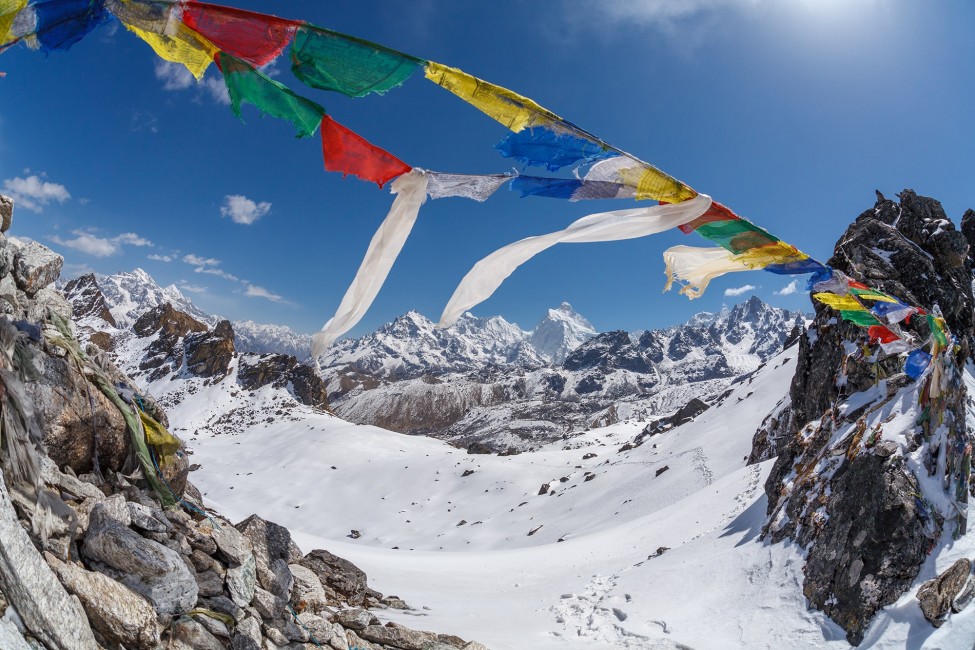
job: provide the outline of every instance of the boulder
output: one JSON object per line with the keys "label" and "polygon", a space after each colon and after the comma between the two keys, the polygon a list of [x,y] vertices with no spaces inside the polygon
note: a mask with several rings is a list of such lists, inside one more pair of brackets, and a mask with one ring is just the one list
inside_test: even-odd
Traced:
{"label": "boulder", "polygon": [[182,617],[173,623],[170,629],[171,635],[167,646],[167,650],[225,650],[224,645],[200,623],[191,618]]}
{"label": "boulder", "polygon": [[921,609],[926,619],[936,627],[940,627],[945,622],[955,600],[966,586],[971,576],[971,562],[966,558],[961,558],[937,577],[924,583],[918,590],[917,597]]}
{"label": "boulder", "polygon": [[191,332],[207,332],[207,326],[181,311],[177,310],[169,303],[162,303],[144,313],[133,325],[133,329],[137,335],[144,338],[156,335],[155,340],[150,343],[139,366],[140,370],[146,371],[151,382],[179,369],[183,360],[183,349],[182,340]]}
{"label": "boulder", "polygon": [[436,634],[430,632],[418,631],[390,622],[384,626],[376,625],[371,625],[358,632],[359,636],[367,640],[380,644],[408,650],[424,650],[426,645],[438,642]]}
{"label": "boulder", "polygon": [[185,340],[186,360],[188,369],[194,374],[201,377],[216,378],[223,378],[229,371],[230,364],[235,354],[234,343],[234,334],[230,321],[224,320],[216,325],[212,332],[204,332],[187,335]]}
{"label": "boulder", "polygon": [[[27,630],[47,648],[55,650],[95,650],[99,649],[80,601],[68,594],[52,570],[34,546],[26,530],[20,525],[2,474],[0,474],[0,591],[18,614]],[[0,631],[0,640],[7,632]]]}
{"label": "boulder", "polygon": [[28,297],[32,297],[41,289],[54,283],[60,275],[63,265],[64,258],[41,244],[33,241],[26,243],[17,250],[14,256],[14,278],[19,289],[23,291]]}
{"label": "boulder", "polygon": [[289,387],[298,401],[306,405],[328,409],[328,393],[326,383],[314,369],[298,362],[297,357],[281,354],[265,354],[241,364],[237,379],[242,387],[248,390],[255,390],[261,386],[270,385],[283,388]]}
{"label": "boulder", "polygon": [[14,200],[8,196],[0,194],[0,232],[5,233],[11,226],[14,207]]}
{"label": "boulder", "polygon": [[254,596],[257,583],[257,567],[256,560],[252,554],[246,559],[244,563],[236,567],[228,568],[226,576],[226,585],[229,594],[234,603],[241,607],[249,605]]}
{"label": "boulder", "polygon": [[62,562],[49,553],[45,558],[67,590],[79,598],[95,630],[110,642],[130,648],[149,650],[156,648],[160,641],[160,634],[154,609],[147,600],[122,584],[100,573],[89,571],[74,564]]}
{"label": "boulder", "polygon": [[255,514],[235,525],[237,529],[250,541],[257,564],[258,582],[263,588],[287,599],[294,579],[287,567],[289,563],[299,562],[302,556],[300,550],[291,539],[290,532],[284,527],[265,520]]}
{"label": "boulder", "polygon": [[81,550],[82,556],[97,570],[120,582],[149,600],[159,616],[163,618],[189,610],[195,605],[198,595],[198,587],[194,576],[179,553],[157,542],[142,537],[130,529],[111,519],[99,504],[92,510],[88,531]]}
{"label": "boulder", "polygon": [[300,561],[301,565],[312,570],[327,589],[331,589],[340,599],[346,601],[349,605],[356,606],[362,605],[366,596],[367,584],[367,578],[366,573],[347,560],[334,555],[325,550],[318,549],[309,553]]}
{"label": "boulder", "polygon": [[331,621],[347,629],[351,630],[360,631],[371,625],[379,626],[379,620],[369,611],[361,608],[341,609],[331,617]]}
{"label": "boulder", "polygon": [[292,564],[288,567],[294,579],[294,584],[291,591],[290,602],[295,612],[309,612],[317,614],[323,611],[327,605],[327,598],[326,593],[317,575],[312,570],[298,564]]}

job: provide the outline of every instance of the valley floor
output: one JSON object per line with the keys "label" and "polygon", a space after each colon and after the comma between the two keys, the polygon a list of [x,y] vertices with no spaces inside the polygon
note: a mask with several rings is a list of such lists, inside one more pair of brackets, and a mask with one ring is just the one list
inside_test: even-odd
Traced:
{"label": "valley floor", "polygon": [[[220,384],[203,386],[169,409],[171,419],[195,452],[192,460],[204,466],[191,477],[211,502],[237,521],[253,512],[290,528],[302,549],[326,548],[365,569],[375,589],[404,598],[415,610],[377,612],[381,619],[476,639],[493,649],[640,648],[770,648],[849,647],[841,630],[820,613],[807,611],[802,589],[803,550],[788,544],[769,545],[758,538],[767,508],[763,485],[771,464],[744,465],[755,429],[787,392],[796,363],[788,350],[739,383],[725,402],[678,429],[650,438],[639,448],[617,451],[643,428],[642,422],[625,422],[572,438],[568,450],[557,444],[516,456],[471,455],[433,439],[401,435],[297,408],[270,422],[237,417],[236,427],[210,427],[245,397],[255,409],[278,403],[270,387],[248,396],[226,394]],[[925,622],[910,591],[876,618],[861,648],[970,648],[975,640],[975,608],[971,607],[936,630]],[[922,569],[921,580],[931,578],[961,556],[975,557],[975,534],[937,548]],[[154,385],[151,392],[165,395],[166,385]]]}

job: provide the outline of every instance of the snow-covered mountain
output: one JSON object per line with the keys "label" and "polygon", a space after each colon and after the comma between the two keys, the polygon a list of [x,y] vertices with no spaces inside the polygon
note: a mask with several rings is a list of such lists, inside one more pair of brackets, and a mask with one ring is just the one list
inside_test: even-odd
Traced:
{"label": "snow-covered mountain", "polygon": [[[633,334],[619,331],[587,336],[594,329],[566,303],[552,311],[530,332],[524,332],[500,318],[476,319],[467,314],[453,329],[435,330],[433,323],[414,311],[364,337],[340,342],[322,359],[333,408],[345,419],[399,431],[441,436],[460,444],[483,443],[492,449],[530,448],[590,426],[602,426],[626,419],[668,415],[695,398],[719,396],[737,376],[753,371],[779,350],[803,315],[773,308],[754,298],[718,314],[700,314],[684,325]],[[560,363],[545,363],[545,358],[556,358],[567,353]],[[544,356],[533,341],[543,342]]]}
{"label": "snow-covered mountain", "polygon": [[143,314],[153,308],[165,303],[171,304],[175,309],[209,325],[213,325],[219,320],[219,316],[211,316],[199,309],[174,285],[163,288],[159,286],[151,276],[140,267],[131,272],[121,272],[116,274],[95,276],[99,287],[114,317],[120,328],[129,328]]}
{"label": "snow-covered mountain", "polygon": [[231,321],[236,337],[235,344],[238,350],[260,354],[268,353],[289,354],[301,360],[307,359],[310,354],[311,346],[311,338],[309,334],[298,333],[285,325],[263,324],[248,320]]}

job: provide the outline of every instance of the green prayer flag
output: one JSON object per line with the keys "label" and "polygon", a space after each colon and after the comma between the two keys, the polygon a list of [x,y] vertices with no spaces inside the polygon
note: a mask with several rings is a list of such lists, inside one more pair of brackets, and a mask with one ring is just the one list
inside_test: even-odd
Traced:
{"label": "green prayer flag", "polygon": [[881,325],[880,321],[868,311],[854,310],[841,310],[840,312],[842,320],[866,327],[874,325]]}
{"label": "green prayer flag", "polygon": [[290,121],[296,126],[298,138],[311,136],[317,129],[325,112],[321,106],[305,98],[299,96],[283,85],[269,78],[252,67],[247,63],[221,51],[218,55],[218,63],[223,74],[235,115],[241,118],[241,104],[247,102],[257,107],[262,113]]}
{"label": "green prayer flag", "polygon": [[413,74],[420,64],[420,60],[373,43],[321,28],[303,26],[297,30],[291,47],[292,71],[299,80],[312,87],[325,90],[336,91],[351,97],[362,97],[372,92],[383,93],[400,85]]}
{"label": "green prayer flag", "polygon": [[744,219],[737,219],[733,220],[716,221],[700,225],[695,231],[698,234],[735,254],[739,254],[751,249],[775,243],[781,241],[761,228]]}

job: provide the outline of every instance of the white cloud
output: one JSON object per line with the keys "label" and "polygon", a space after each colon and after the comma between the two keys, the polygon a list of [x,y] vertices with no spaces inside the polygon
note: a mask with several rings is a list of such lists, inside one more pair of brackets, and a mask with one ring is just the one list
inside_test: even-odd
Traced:
{"label": "white cloud", "polygon": [[773,291],[774,295],[783,296],[792,295],[798,292],[798,281],[794,280],[780,290],[774,292]]}
{"label": "white cloud", "polygon": [[34,212],[41,213],[44,207],[53,201],[63,203],[72,197],[65,186],[60,184],[41,180],[40,176],[36,175],[12,178],[4,180],[2,191],[13,198],[17,206]]}
{"label": "white cloud", "polygon": [[199,273],[207,274],[223,278],[224,279],[236,282],[240,282],[240,278],[218,268],[208,267],[202,267],[194,268],[194,272]]}
{"label": "white cloud", "polygon": [[230,97],[225,83],[222,78],[219,78],[207,76],[202,79],[200,83],[201,89],[215,102],[219,104],[226,105],[230,105]]}
{"label": "white cloud", "polygon": [[748,284],[740,287],[734,288],[729,288],[724,291],[725,296],[733,297],[740,296],[744,294],[755,290],[757,288],[753,285]]}
{"label": "white cloud", "polygon": [[68,280],[76,278],[80,276],[96,272],[93,268],[86,264],[64,263],[61,276],[62,280]]}
{"label": "white cloud", "polygon": [[173,261],[174,257],[170,255],[164,255],[152,254],[147,256],[147,259],[157,261],[168,263]]}
{"label": "white cloud", "polygon": [[701,13],[727,8],[733,9],[758,5],[762,0],[681,0],[677,2],[673,0],[610,0],[612,1],[594,3],[592,7],[598,7],[598,11],[606,17],[619,22],[631,22],[646,25],[668,25],[679,19],[689,18]]}
{"label": "white cloud", "polygon": [[62,246],[98,257],[106,257],[115,255],[121,252],[123,245],[130,245],[140,247],[153,246],[152,242],[134,233],[123,233],[117,236],[109,238],[105,237],[100,237],[90,232],[79,230],[70,231],[76,237],[67,240],[57,236],[51,236],[50,240]]}
{"label": "white cloud", "polygon": [[186,67],[180,64],[162,60],[158,60],[155,64],[154,70],[156,78],[163,82],[163,89],[169,91],[177,91],[187,89],[195,85],[196,81],[192,73],[189,72]]}
{"label": "white cloud", "polygon": [[256,202],[242,195],[226,195],[224,204],[220,210],[222,215],[231,218],[235,223],[249,225],[268,214],[272,206],[270,202]]}
{"label": "white cloud", "polygon": [[114,239],[117,243],[135,246],[138,247],[153,247],[153,243],[150,241],[134,233],[129,232],[127,233],[123,233],[115,237]]}
{"label": "white cloud", "polygon": [[266,299],[275,302],[285,302],[283,297],[257,285],[247,284],[244,295],[250,297],[257,297]]}
{"label": "white cloud", "polygon": [[205,258],[192,254],[186,254],[182,259],[182,261],[190,265],[197,266],[215,266],[221,264],[221,261],[213,258]]}
{"label": "white cloud", "polygon": [[202,293],[206,292],[207,288],[203,286],[190,284],[184,281],[179,284],[179,288],[183,291],[194,293]]}

